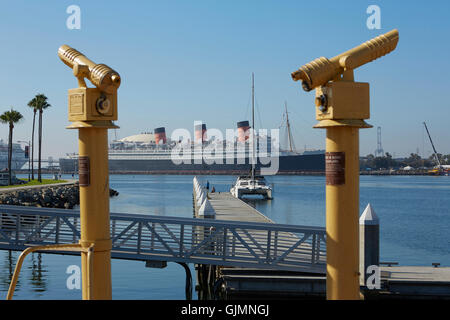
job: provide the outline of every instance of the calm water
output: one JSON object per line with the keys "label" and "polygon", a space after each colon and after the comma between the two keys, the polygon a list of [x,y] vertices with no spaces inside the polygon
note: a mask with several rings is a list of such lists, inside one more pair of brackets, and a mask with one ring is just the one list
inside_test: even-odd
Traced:
{"label": "calm water", "polygon": [[[444,266],[450,266],[450,177],[383,176],[379,177],[362,176],[360,197],[361,213],[370,201],[380,219],[381,237],[381,261],[396,261],[403,265],[420,265],[431,266],[431,262],[439,262]],[[110,186],[119,191],[120,195],[111,200],[111,211],[186,217],[192,217],[192,176],[114,175],[110,179]],[[270,183],[274,184],[274,201],[253,201],[257,209],[276,222],[300,225],[325,226],[325,177],[290,176],[267,177]],[[116,260],[112,260],[112,275],[113,299],[184,299],[185,272],[182,267],[175,263],[169,263],[166,269],[147,269],[143,262]],[[26,258],[15,294],[15,299],[81,299],[81,290],[69,290],[66,286],[67,277],[66,270],[69,265],[80,265],[80,257],[45,254],[34,254]],[[0,251],[0,299],[5,297],[18,254],[17,252]],[[200,177],[201,182],[209,181],[218,191],[227,191],[235,178],[229,176]],[[195,273],[191,265],[191,272],[195,278]]]}

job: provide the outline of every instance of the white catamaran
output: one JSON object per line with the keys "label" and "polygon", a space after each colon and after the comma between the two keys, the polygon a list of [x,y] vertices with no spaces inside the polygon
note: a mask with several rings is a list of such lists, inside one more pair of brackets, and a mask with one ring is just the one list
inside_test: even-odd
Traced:
{"label": "white catamaran", "polygon": [[255,155],[255,148],[256,142],[255,138],[254,99],[254,75],[252,72],[252,139],[252,162],[251,171],[250,175],[245,175],[239,176],[234,184],[230,190],[230,192],[234,197],[240,198],[246,195],[262,195],[266,199],[272,199],[272,189],[267,183],[264,177],[260,175],[255,175],[255,166],[256,162]]}

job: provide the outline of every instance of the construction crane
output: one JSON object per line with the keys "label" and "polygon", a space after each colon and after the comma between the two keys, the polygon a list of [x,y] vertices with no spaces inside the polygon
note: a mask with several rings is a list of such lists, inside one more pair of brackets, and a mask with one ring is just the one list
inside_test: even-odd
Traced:
{"label": "construction crane", "polygon": [[427,123],[423,122],[425,128],[431,144],[433,149],[435,159],[438,167],[432,170],[428,172],[434,174],[439,174],[444,173],[445,170],[443,168],[441,164],[435,147],[428,129],[426,124]]}

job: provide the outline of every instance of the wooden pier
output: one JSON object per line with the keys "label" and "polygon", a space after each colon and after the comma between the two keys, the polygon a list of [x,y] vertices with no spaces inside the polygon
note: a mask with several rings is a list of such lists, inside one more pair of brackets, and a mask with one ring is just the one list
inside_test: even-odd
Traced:
{"label": "wooden pier", "polygon": [[209,193],[208,198],[210,202],[216,213],[216,220],[240,221],[251,222],[274,223],[272,220],[265,216],[254,208],[245,202],[232,196],[229,192],[221,192],[217,193]]}

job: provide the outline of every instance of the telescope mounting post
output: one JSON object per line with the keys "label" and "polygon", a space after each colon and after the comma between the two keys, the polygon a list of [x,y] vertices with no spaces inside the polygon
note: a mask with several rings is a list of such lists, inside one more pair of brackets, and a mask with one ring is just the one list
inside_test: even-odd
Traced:
{"label": "telescope mounting post", "polygon": [[[80,226],[81,232],[80,243],[83,248],[93,247],[91,266],[86,252],[81,252],[82,278],[82,299],[108,300],[112,298],[111,279],[111,250],[112,244],[110,236],[109,185],[108,154],[108,146],[107,129],[118,128],[112,121],[117,120],[117,90],[120,84],[120,78],[119,74],[107,66],[96,64],[74,49],[65,45],[59,48],[58,54],[64,63],[73,69],[73,73],[78,81],[79,88],[70,89],[68,102],[69,112],[69,120],[73,123],[66,128],[79,130],[79,157],[78,161],[80,197]],[[85,78],[89,79],[97,88],[90,88],[86,86]]]}
{"label": "telescope mounting post", "polygon": [[362,120],[369,117],[369,83],[360,83],[354,82],[353,70],[346,70],[339,78],[316,89],[316,97],[324,96],[327,106],[318,106],[316,116],[319,122],[314,128],[326,128],[326,221],[327,243],[327,299],[333,300],[337,299],[354,300],[360,299],[359,246],[359,129],[373,127]]}
{"label": "telescope mounting post", "polygon": [[363,120],[370,118],[369,83],[354,82],[353,70],[385,55],[395,50],[399,39],[399,30],[394,29],[330,59],[320,57],[292,72],[291,76],[294,81],[302,80],[302,87],[306,92],[316,88],[316,119],[320,121],[314,128],[326,128],[326,221],[327,243],[327,299],[359,299],[359,230],[358,226],[359,208],[359,129],[372,127]]}

